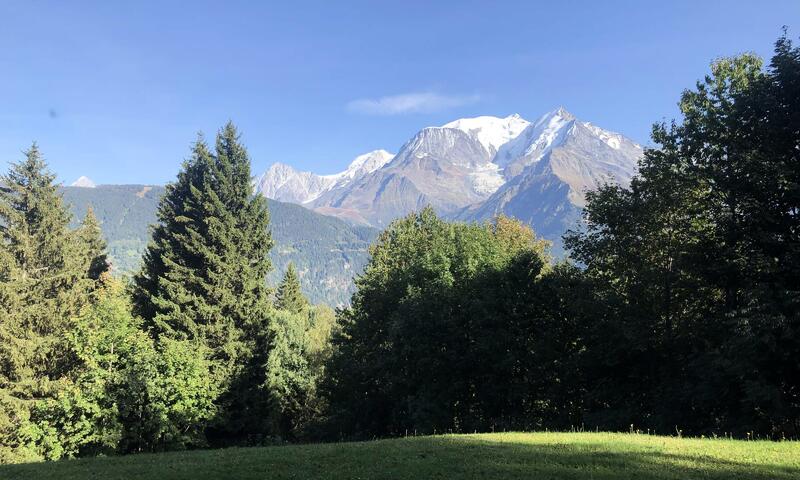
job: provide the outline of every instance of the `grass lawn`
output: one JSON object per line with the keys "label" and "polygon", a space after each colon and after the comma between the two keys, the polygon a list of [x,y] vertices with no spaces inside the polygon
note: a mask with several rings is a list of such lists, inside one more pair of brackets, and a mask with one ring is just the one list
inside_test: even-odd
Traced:
{"label": "grass lawn", "polygon": [[435,478],[475,479],[800,479],[800,442],[782,442],[693,439],[627,434],[592,433],[504,433],[494,434],[432,436],[354,443],[299,445],[258,448],[238,448],[74,460],[46,463],[0,466],[0,479],[191,479],[420,479]]}

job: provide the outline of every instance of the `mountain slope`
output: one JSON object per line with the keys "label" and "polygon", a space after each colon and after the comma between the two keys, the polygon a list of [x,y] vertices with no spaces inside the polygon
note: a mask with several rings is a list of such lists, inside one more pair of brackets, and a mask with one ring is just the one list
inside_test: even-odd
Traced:
{"label": "mountain slope", "polygon": [[163,186],[128,185],[102,185],[91,188],[87,188],[71,186],[62,188],[64,201],[71,206],[74,225],[82,220],[88,207],[92,208],[101,225],[115,271],[122,273],[132,273],[139,265],[142,254],[150,238],[149,226],[156,221],[156,213],[159,201],[164,192]]}
{"label": "mountain slope", "polygon": [[316,213],[302,206],[274,201],[270,201],[270,226],[275,244],[271,253],[274,269],[271,275],[271,284],[277,285],[289,262],[294,263],[300,276],[304,292],[313,303],[325,303],[332,306],[347,305],[354,290],[353,277],[361,273],[369,258],[368,247],[377,238],[378,230],[367,226],[355,226],[336,218]]}
{"label": "mountain slope", "polygon": [[430,127],[422,130],[404,145],[393,159],[381,168],[343,187],[332,189],[310,203],[317,208],[329,208],[332,214],[341,211],[355,211],[372,225],[384,226],[394,219],[430,204],[441,213],[450,213],[485,198],[502,183],[502,178],[491,161],[493,154],[475,137],[459,129],[446,127]]}
{"label": "mountain slope", "polygon": [[[290,261],[298,268],[305,295],[314,303],[326,303],[333,306],[348,303],[353,290],[352,277],[362,270],[368,258],[368,246],[377,235],[377,230],[369,227],[357,227],[332,217],[324,216],[297,205],[269,200],[270,226],[275,244],[271,253],[274,269],[270,276],[271,284],[276,285]],[[149,226],[155,222],[158,203],[164,192],[164,186],[122,185],[100,185],[95,188],[61,187],[65,202],[71,206],[77,224],[85,214],[87,207],[91,206],[101,223],[115,271],[122,274],[130,274],[137,268],[150,236]]]}
{"label": "mountain slope", "polygon": [[[609,181],[628,185],[643,148],[623,136],[579,120],[561,107],[530,123],[516,114],[503,118],[488,116],[460,119],[441,126],[424,128],[403,145],[396,156],[382,149],[359,156],[341,173],[328,175],[300,172],[287,165],[276,164],[254,181],[254,189],[270,198],[290,202],[271,201],[272,229],[276,244],[272,254],[276,269],[271,280],[276,281],[289,261],[295,262],[302,276],[304,288],[312,301],[336,305],[347,302],[352,291],[352,276],[361,271],[368,257],[367,247],[378,231],[367,226],[355,227],[352,223],[382,227],[398,217],[431,205],[445,217],[471,221],[487,220],[502,212],[531,224],[539,234],[555,242],[555,252],[559,254],[561,234],[578,223],[587,192]],[[78,217],[82,217],[87,205],[92,205],[103,227],[116,268],[124,273],[135,269],[149,237],[147,226],[155,221],[155,211],[164,187],[122,185],[91,188],[64,187],[65,198],[73,204]],[[301,204],[326,215],[321,215],[294,204]],[[327,215],[345,218],[348,223]]]}

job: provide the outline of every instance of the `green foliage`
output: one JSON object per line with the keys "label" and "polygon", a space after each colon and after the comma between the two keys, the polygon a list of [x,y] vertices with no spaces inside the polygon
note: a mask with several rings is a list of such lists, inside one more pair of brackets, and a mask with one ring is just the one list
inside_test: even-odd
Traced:
{"label": "green foliage", "polygon": [[[533,332],[526,331],[525,319],[514,313],[534,298],[527,293],[547,269],[546,244],[537,240],[528,227],[504,217],[489,225],[446,223],[429,208],[392,223],[371,250],[372,259],[359,279],[351,308],[340,312],[341,333],[336,335],[326,390],[331,406],[333,435],[387,435],[415,429],[421,432],[484,429],[497,425],[523,425],[530,410],[522,405],[532,403],[524,374],[518,374],[520,365],[528,364],[525,347]],[[521,357],[509,355],[517,344]]]}
{"label": "green foliage", "polygon": [[210,353],[211,375],[220,394],[216,403],[219,410],[217,437],[225,439],[263,433],[251,430],[266,413],[248,410],[241,403],[252,404],[248,397],[263,394],[254,387],[264,382],[253,380],[255,365],[261,365],[269,345],[262,339],[272,313],[266,279],[271,266],[268,254],[273,242],[268,229],[269,216],[265,198],[252,195],[250,161],[234,126],[230,123],[217,134],[214,155],[201,138],[195,143],[191,158],[186,162],[175,183],[169,185],[159,207],[158,222],[153,231],[153,239],[145,255],[142,269],[134,278],[133,296],[135,312],[143,318],[148,329],[156,339],[186,340],[206,347]]}
{"label": "green foliage", "polygon": [[205,445],[203,428],[216,412],[212,401],[216,398],[214,387],[207,374],[209,366],[205,358],[203,347],[185,341],[165,340],[156,344],[141,328],[141,321],[133,317],[127,296],[120,285],[110,281],[97,295],[97,300],[82,310],[68,336],[69,350],[76,360],[73,369],[56,396],[37,403],[31,411],[31,426],[26,433],[34,439],[41,455],[48,459],[91,455],[176,449]]}
{"label": "green foliage", "polygon": [[688,432],[758,431],[778,436],[800,432],[800,370],[795,359],[800,350],[800,243],[797,234],[800,223],[800,164],[796,155],[800,137],[800,51],[784,37],[778,41],[770,68],[764,72],[761,60],[751,54],[717,61],[712,66],[712,74],[681,96],[682,123],[655,125],[652,138],[661,147],[647,151],[630,189],[609,186],[590,194],[585,212],[588,228],[566,238],[574,257],[586,266],[586,275],[596,286],[596,296],[612,309],[595,317],[596,328],[603,333],[590,341],[592,364],[586,375],[595,381],[590,419],[612,429],[632,422],[666,431],[678,424]]}
{"label": "green foliage", "polygon": [[310,404],[314,399],[315,379],[311,371],[306,350],[307,346],[308,312],[279,311],[271,324],[272,346],[266,366],[267,374],[266,386],[272,401],[273,431],[285,437],[296,436],[307,422],[307,417],[313,408]]}
{"label": "green foliage", "polygon": [[270,324],[271,349],[266,364],[267,379],[265,389],[269,393],[272,421],[271,432],[284,438],[295,439],[306,437],[318,426],[325,404],[318,391],[330,353],[330,339],[335,323],[335,315],[331,309],[324,306],[310,307],[307,300],[302,294],[299,280],[291,263],[277,291],[275,305],[278,313]]}
{"label": "green foliage", "polygon": [[124,452],[160,451],[206,446],[205,428],[218,412],[214,402],[218,396],[217,383],[207,374],[211,368],[206,347],[199,342],[162,338],[155,345],[143,343],[143,348],[135,352],[137,359],[123,371],[122,383],[116,393],[120,399],[119,417],[125,428],[118,448]]}
{"label": "green foliage", "polygon": [[119,285],[109,284],[98,296],[97,301],[86,307],[76,319],[68,337],[70,348],[76,359],[76,364],[71,373],[69,387],[47,405],[43,412],[44,422],[58,440],[53,443],[59,447],[53,458],[70,457],[82,454],[115,452],[121,437],[123,428],[118,415],[117,398],[112,394],[121,382],[121,371],[137,361],[133,352],[149,341],[130,314],[130,307]]}
{"label": "green foliage", "polygon": [[293,264],[291,262],[288,266],[282,281],[278,287],[275,294],[275,308],[279,310],[284,310],[293,313],[300,313],[307,309],[309,305],[308,301],[302,293],[300,282]]}
{"label": "green foliage", "polygon": [[0,460],[7,461],[60,457],[63,453],[55,432],[42,419],[50,404],[70,388],[70,377],[76,360],[69,347],[67,335],[72,327],[72,318],[89,302],[104,268],[102,261],[102,247],[90,217],[78,231],[69,230],[70,214],[63,205],[52,175],[34,144],[25,154],[26,160],[12,165],[9,171],[0,181],[0,409]]}

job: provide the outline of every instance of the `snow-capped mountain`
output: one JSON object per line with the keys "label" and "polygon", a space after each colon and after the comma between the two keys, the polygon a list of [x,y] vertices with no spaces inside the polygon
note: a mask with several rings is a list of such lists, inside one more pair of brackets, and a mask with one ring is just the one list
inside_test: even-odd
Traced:
{"label": "snow-capped mountain", "polygon": [[502,212],[529,222],[543,235],[557,239],[564,229],[575,222],[585,201],[585,193],[607,182],[628,184],[636,169],[636,163],[642,154],[641,146],[621,135],[579,120],[562,107],[531,122],[515,114],[503,118],[490,116],[459,119],[441,126],[424,128],[402,146],[395,156],[381,150],[357,157],[343,173],[323,176],[298,171],[277,163],[258,179],[257,189],[270,198],[302,204],[321,212],[376,226],[384,226],[393,219],[430,204],[444,216],[469,220],[487,219]]}
{"label": "snow-capped mountain", "polygon": [[264,173],[255,179],[254,186],[256,191],[271,199],[287,202],[302,204],[311,202],[316,199],[323,193],[334,188],[340,188],[383,166],[393,158],[392,154],[384,150],[376,150],[356,157],[350,164],[345,171],[330,175],[318,175],[311,172],[298,171],[288,165],[281,163],[275,163]]}
{"label": "snow-capped mountain", "polygon": [[75,187],[91,188],[95,188],[96,184],[92,180],[86,176],[81,176],[69,185]]}
{"label": "snow-capped mountain", "polygon": [[394,158],[394,155],[385,150],[380,149],[358,156],[351,162],[346,170],[337,174],[323,176],[327,178],[335,180],[333,186],[338,187],[343,186],[354,180],[358,179],[382,167]]}
{"label": "snow-capped mountain", "polygon": [[255,190],[268,198],[280,201],[302,204],[318,197],[320,193],[331,186],[336,181],[310,172],[299,171],[288,165],[281,163],[275,163],[264,173],[255,179]]}
{"label": "snow-capped mountain", "polygon": [[[504,169],[520,158],[525,157],[531,162],[537,161],[552,145],[561,142],[559,137],[564,131],[564,126],[575,118],[562,107],[557,110],[547,113],[531,124],[519,135],[505,143],[499,148],[494,160],[496,164]],[[519,172],[512,166],[505,174],[505,178],[511,178]]]}
{"label": "snow-capped mountain", "polygon": [[457,218],[472,220],[488,219],[500,213],[518,218],[532,225],[541,234],[549,238],[559,238],[564,231],[575,224],[585,203],[585,194],[608,182],[627,186],[636,171],[637,162],[643,153],[642,147],[618,133],[607,131],[586,122],[581,122],[562,108],[544,116],[532,124],[514,140],[507,143],[498,152],[494,162],[503,167],[506,182],[484,201],[470,206],[457,214]]}
{"label": "snow-capped mountain", "polygon": [[385,225],[392,220],[411,211],[420,209],[429,204],[444,214],[455,212],[468,205],[486,198],[502,184],[503,180],[496,166],[491,163],[493,153],[477,137],[460,129],[445,126],[424,128],[401,147],[397,155],[386,165],[342,188],[333,188],[311,203],[313,207],[322,208],[325,213],[354,217],[359,216],[367,223],[377,226]]}
{"label": "snow-capped mountain", "polygon": [[443,128],[453,128],[461,130],[478,140],[493,156],[501,146],[514,139],[531,124],[522,118],[517,113],[504,118],[500,118],[491,116],[482,116],[471,118],[459,119],[444,125]]}

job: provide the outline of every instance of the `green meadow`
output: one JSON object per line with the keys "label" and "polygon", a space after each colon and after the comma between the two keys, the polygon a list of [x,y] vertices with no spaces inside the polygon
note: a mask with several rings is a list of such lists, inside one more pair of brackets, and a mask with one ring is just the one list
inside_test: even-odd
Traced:
{"label": "green meadow", "polygon": [[105,479],[192,479],[415,479],[438,478],[471,479],[724,479],[800,479],[800,442],[782,442],[684,438],[629,434],[595,433],[499,433],[493,434],[427,436],[363,442],[297,445],[146,454],[4,466],[0,467],[0,479]]}

